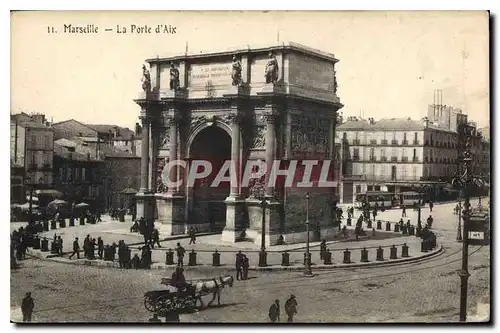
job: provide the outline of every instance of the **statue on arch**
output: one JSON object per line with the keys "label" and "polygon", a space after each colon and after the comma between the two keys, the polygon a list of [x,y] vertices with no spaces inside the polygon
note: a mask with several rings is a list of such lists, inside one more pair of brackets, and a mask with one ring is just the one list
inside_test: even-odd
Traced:
{"label": "statue on arch", "polygon": [[170,66],[170,90],[174,90],[174,91],[178,89],[180,85],[180,77],[179,70],[175,67],[174,63],[171,63]]}
{"label": "statue on arch", "polygon": [[273,53],[271,51],[269,54],[269,59],[266,65],[265,72],[266,83],[268,84],[270,83],[275,84],[278,80],[278,76],[279,68],[278,63]]}
{"label": "statue on arch", "polygon": [[237,57],[236,55],[233,55],[232,72],[232,85],[235,86],[239,86],[243,83],[242,80],[242,67],[241,62]]}
{"label": "statue on arch", "polygon": [[337,81],[336,75],[336,71],[334,69],[333,76],[333,89],[334,93],[337,93],[338,86]]}
{"label": "statue on arch", "polygon": [[151,79],[149,70],[147,69],[145,65],[143,65],[142,68],[143,72],[142,81],[142,89],[147,93],[149,93],[151,90]]}

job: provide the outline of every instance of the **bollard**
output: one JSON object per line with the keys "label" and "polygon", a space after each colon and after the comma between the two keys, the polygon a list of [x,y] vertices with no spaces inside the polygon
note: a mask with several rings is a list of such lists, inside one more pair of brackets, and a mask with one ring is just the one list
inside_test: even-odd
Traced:
{"label": "bollard", "polygon": [[437,247],[436,239],[434,236],[431,240],[430,250],[431,249],[433,249]]}
{"label": "bollard", "polygon": [[388,231],[391,231],[391,224],[388,220],[386,223],[386,229],[384,230]]}
{"label": "bollard", "polygon": [[55,240],[52,240],[50,247],[50,252],[54,254],[57,253],[57,249],[56,246],[57,244]]}
{"label": "bollard", "polygon": [[49,232],[49,221],[45,220],[44,222],[43,220],[43,230],[47,232],[48,230]]}
{"label": "bollard", "polygon": [[421,252],[428,252],[427,246],[427,242],[426,240],[422,240],[421,243]]}
{"label": "bollard", "polygon": [[45,237],[44,237],[41,242],[41,251],[44,252],[48,252],[49,250],[49,244],[48,244],[49,242],[47,238]]}
{"label": "bollard", "polygon": [[421,228],[419,228],[418,225],[415,231],[415,235],[416,237],[420,237],[421,233]]}
{"label": "bollard", "polygon": [[399,224],[395,224],[394,231],[394,232],[399,233],[400,229],[399,231],[400,227],[399,229]]}
{"label": "bollard", "polygon": [[347,219],[347,226],[351,226],[352,225],[352,221],[350,217]]}
{"label": "bollard", "polygon": [[259,253],[259,267],[266,267],[267,265],[267,253],[263,247]]}
{"label": "bollard", "polygon": [[59,227],[61,228],[65,228],[66,226],[66,224],[65,219],[61,219],[59,222]]}
{"label": "bollard", "polygon": [[290,266],[290,264],[289,260],[290,254],[287,252],[283,252],[282,255],[282,261],[281,265],[284,266]]}
{"label": "bollard", "polygon": [[53,230],[57,229],[57,225],[55,220],[52,220],[50,223],[50,229]]}
{"label": "bollard", "polygon": [[328,248],[324,254],[324,264],[327,265],[331,265],[332,263],[332,254]]}
{"label": "bollard", "polygon": [[364,262],[368,262],[368,250],[365,248],[364,247],[361,251],[361,260],[359,261]]}
{"label": "bollard", "polygon": [[70,227],[74,227],[75,225],[75,221],[74,217],[70,217],[69,224]]}
{"label": "bollard", "polygon": [[347,248],[344,252],[344,256],[343,261],[344,264],[348,264],[351,263],[350,256],[351,253],[350,252]]}
{"label": "bollard", "polygon": [[377,230],[382,230],[382,223],[379,219],[377,222]]}
{"label": "bollard", "polygon": [[79,224],[81,225],[85,225],[85,220],[83,216],[79,218],[81,219],[80,220]]}
{"label": "bollard", "polygon": [[409,248],[405,242],[402,247],[402,257],[404,258],[409,257],[409,253],[408,253]]}
{"label": "bollard", "polygon": [[174,265],[174,254],[172,250],[170,248],[166,253],[166,265]]}
{"label": "bollard", "polygon": [[415,226],[411,225],[409,229],[409,234],[410,236],[414,236],[415,234]]}
{"label": "bollard", "polygon": [[390,259],[397,259],[397,249],[394,244],[390,249]]}
{"label": "bollard", "polygon": [[380,245],[376,252],[376,260],[378,261],[382,261],[384,260],[383,253],[384,251],[382,247]]}
{"label": "bollard", "polygon": [[33,249],[39,249],[41,248],[41,244],[40,240],[41,241],[39,237],[37,236],[36,236],[33,241]]}
{"label": "bollard", "polygon": [[376,232],[375,229],[372,229],[372,236],[376,236]]}
{"label": "bollard", "polygon": [[215,266],[220,266],[220,254],[217,250],[217,248],[214,253],[212,255],[213,259],[212,257],[212,265]]}
{"label": "bollard", "polygon": [[197,255],[195,251],[194,250],[193,248],[192,252],[189,253],[189,257],[188,266],[196,266],[197,262],[196,264],[196,259]]}
{"label": "bollard", "polygon": [[372,229],[372,222],[373,221],[369,220],[367,222],[367,229]]}

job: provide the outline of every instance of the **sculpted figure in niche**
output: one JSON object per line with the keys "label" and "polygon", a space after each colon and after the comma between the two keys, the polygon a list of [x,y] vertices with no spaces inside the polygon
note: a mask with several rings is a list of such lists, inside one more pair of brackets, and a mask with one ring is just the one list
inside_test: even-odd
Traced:
{"label": "sculpted figure in niche", "polygon": [[233,58],[232,69],[232,85],[235,86],[239,86],[243,83],[242,80],[241,74],[242,72],[242,66],[240,60],[234,54]]}
{"label": "sculpted figure in niche", "polygon": [[171,63],[170,68],[170,90],[176,90],[178,89],[180,85],[179,76],[179,70],[175,67],[174,63]]}
{"label": "sculpted figure in niche", "polygon": [[149,70],[147,69],[145,65],[143,65],[142,68],[143,72],[142,81],[142,89],[147,93],[149,93],[151,90],[151,79]]}
{"label": "sculpted figure in niche", "polygon": [[279,69],[277,60],[272,52],[270,52],[269,55],[269,59],[266,65],[265,72],[266,83],[271,83],[275,84],[278,80],[278,73]]}
{"label": "sculpted figure in niche", "polygon": [[338,86],[337,81],[336,75],[336,71],[334,71],[333,81],[333,85],[334,93],[337,93]]}
{"label": "sculpted figure in niche", "polygon": [[265,147],[265,126],[255,125],[254,130],[254,138],[252,144],[252,148],[261,148]]}

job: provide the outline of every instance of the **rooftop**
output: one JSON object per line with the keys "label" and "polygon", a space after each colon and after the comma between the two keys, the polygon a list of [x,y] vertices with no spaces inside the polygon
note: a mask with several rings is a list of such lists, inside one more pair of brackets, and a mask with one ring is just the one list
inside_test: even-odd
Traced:
{"label": "rooftop", "polygon": [[[394,130],[416,130],[418,131],[426,129],[426,124],[424,120],[414,120],[410,118],[384,118],[377,121],[373,120],[372,121],[365,119],[354,118],[353,120],[352,118],[337,126],[337,130],[369,130],[373,131]],[[445,127],[440,126],[436,124],[428,123],[428,128],[441,131],[445,131],[454,133],[455,132]]]}
{"label": "rooftop", "polygon": [[193,51],[181,54],[172,54],[165,56],[147,59],[146,61],[151,64],[153,63],[162,62],[177,61],[187,59],[196,59],[226,56],[232,55],[236,53],[261,53],[278,50],[292,50],[307,55],[318,58],[335,62],[339,61],[333,53],[329,53],[294,42],[285,42],[278,44],[246,45],[237,46],[223,50],[211,50],[213,51],[203,50]]}

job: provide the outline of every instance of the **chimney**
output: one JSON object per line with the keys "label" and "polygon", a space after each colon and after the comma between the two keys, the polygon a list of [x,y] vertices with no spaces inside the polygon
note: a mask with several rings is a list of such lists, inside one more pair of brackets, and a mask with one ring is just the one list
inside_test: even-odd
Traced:
{"label": "chimney", "polygon": [[43,125],[45,124],[45,115],[43,114],[37,113],[33,113],[31,116],[31,118],[34,122],[38,124]]}
{"label": "chimney", "polygon": [[132,136],[131,145],[131,153],[134,155],[136,155],[136,149],[135,138],[136,137]]}

